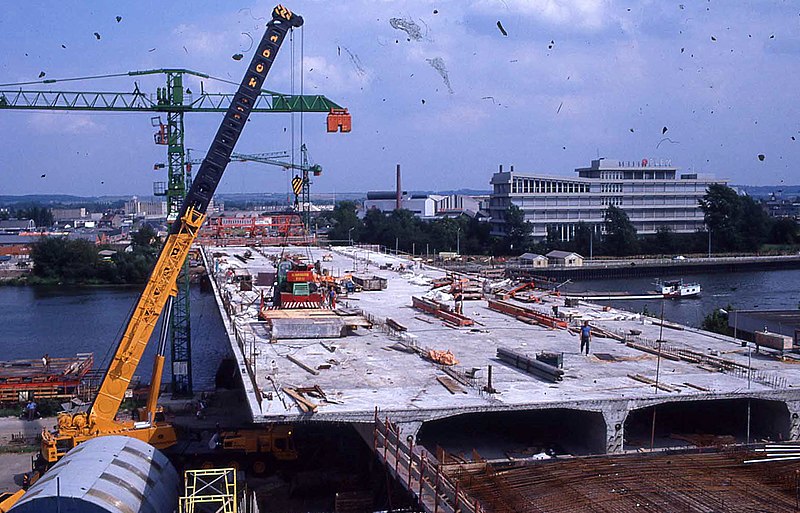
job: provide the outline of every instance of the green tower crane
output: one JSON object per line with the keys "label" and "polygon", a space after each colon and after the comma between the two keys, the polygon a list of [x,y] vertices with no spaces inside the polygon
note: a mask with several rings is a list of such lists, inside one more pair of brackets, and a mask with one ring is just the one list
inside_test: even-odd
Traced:
{"label": "green tower crane", "polygon": [[[20,87],[16,90],[0,89],[0,109],[102,112],[106,111],[160,113],[166,114],[166,123],[162,123],[159,116],[151,117],[151,123],[158,128],[154,142],[167,146],[167,181],[154,183],[154,194],[167,198],[168,222],[175,220],[191,180],[190,169],[186,165],[186,153],[184,143],[184,114],[196,112],[226,113],[235,93],[209,93],[202,90],[196,95],[184,87],[186,75],[207,79],[214,79],[210,75],[192,70],[176,68],[167,68],[88,77],[78,77],[66,79],[48,79],[22,83],[0,84],[0,87]],[[184,262],[183,270],[178,280],[178,294],[173,302],[170,329],[172,368],[172,392],[177,395],[191,395],[193,391],[191,361],[190,307],[188,262]],[[300,112],[327,113],[327,132],[350,132],[351,120],[348,110],[321,95],[288,95],[262,89],[253,106],[252,113]],[[136,83],[132,92],[107,92],[26,90],[21,87],[36,84],[54,84],[58,82],[141,76],[146,75],[163,75],[165,86],[157,88],[156,95],[142,93]]]}

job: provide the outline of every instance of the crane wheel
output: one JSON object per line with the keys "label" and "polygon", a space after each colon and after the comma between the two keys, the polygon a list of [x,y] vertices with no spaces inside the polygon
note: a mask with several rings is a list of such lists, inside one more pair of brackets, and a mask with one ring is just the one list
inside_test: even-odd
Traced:
{"label": "crane wheel", "polygon": [[232,460],[228,462],[227,467],[227,468],[231,468],[237,471],[240,470],[241,465],[240,465],[239,461],[236,460]]}
{"label": "crane wheel", "polygon": [[215,468],[215,466],[213,463],[213,462],[206,460],[205,462],[204,460],[200,466],[201,469],[205,470]]}
{"label": "crane wheel", "polygon": [[257,459],[252,462],[251,468],[254,474],[259,475],[263,475],[267,469],[267,465],[265,461],[261,459]]}

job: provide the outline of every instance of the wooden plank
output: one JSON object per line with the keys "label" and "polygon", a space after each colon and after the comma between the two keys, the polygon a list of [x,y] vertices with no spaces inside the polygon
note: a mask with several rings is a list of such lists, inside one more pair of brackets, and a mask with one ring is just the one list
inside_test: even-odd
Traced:
{"label": "wooden plank", "polygon": [[287,355],[286,358],[300,367],[315,376],[321,374],[317,370],[307,365],[301,361],[291,355]]}
{"label": "wooden plank", "polygon": [[466,394],[467,392],[464,388],[448,376],[437,376],[437,380],[452,394],[462,393]]}
{"label": "wooden plank", "polygon": [[683,384],[694,389],[706,392],[710,392],[710,389],[701,386],[688,382],[684,382]]}
{"label": "wooden plank", "polygon": [[304,397],[294,389],[290,387],[283,387],[282,390],[288,395],[294,399],[297,403],[299,408],[304,412],[313,412],[317,410],[317,405]]}
{"label": "wooden plank", "polygon": [[646,377],[639,374],[628,374],[628,377],[635,380],[649,385],[654,386],[661,390],[668,392],[677,392],[680,390],[678,388],[673,386],[662,383],[656,383],[656,381]]}
{"label": "wooden plank", "polygon": [[656,355],[669,360],[674,361],[679,361],[682,359],[680,357],[663,351],[659,351],[656,349],[643,345],[632,342],[628,342],[625,344],[629,347],[645,352]]}

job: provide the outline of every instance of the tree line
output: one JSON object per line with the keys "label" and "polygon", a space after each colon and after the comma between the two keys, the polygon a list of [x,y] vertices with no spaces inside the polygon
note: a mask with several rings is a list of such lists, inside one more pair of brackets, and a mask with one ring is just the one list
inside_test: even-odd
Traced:
{"label": "tree line", "polygon": [[605,210],[602,226],[594,228],[583,221],[576,224],[574,235],[570,241],[563,241],[555,227],[548,229],[547,238],[536,242],[531,236],[531,224],[525,221],[523,211],[513,204],[507,209],[505,222],[507,230],[506,237],[490,236],[490,224],[465,216],[424,221],[407,210],[397,210],[387,213],[374,209],[369,210],[361,220],[356,203],[349,201],[338,202],[333,211],[320,216],[320,223],[329,227],[328,238],[333,240],[380,245],[418,254],[460,250],[461,254],[480,255],[518,255],[525,252],[545,254],[554,249],[573,251],[586,256],[591,254],[612,256],[655,255],[682,253],[698,253],[753,252],[791,247],[800,244],[800,228],[793,218],[770,218],[759,202],[748,196],[743,196],[725,185],[711,185],[698,205],[704,214],[706,229],[691,233],[675,233],[667,225],[657,228],[655,234],[639,235],[625,211],[612,205]]}
{"label": "tree line", "polygon": [[131,234],[132,252],[118,251],[107,259],[100,256],[100,252],[108,247],[83,239],[69,239],[65,237],[44,237],[32,245],[30,256],[33,263],[32,277],[28,281],[32,284],[69,284],[74,285],[97,284],[142,284],[146,282],[155,264],[160,244],[155,232],[148,224]]}

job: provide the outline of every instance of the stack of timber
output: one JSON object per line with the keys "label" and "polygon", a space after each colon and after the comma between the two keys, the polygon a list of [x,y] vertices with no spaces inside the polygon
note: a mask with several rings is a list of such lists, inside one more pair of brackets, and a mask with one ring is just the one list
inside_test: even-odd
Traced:
{"label": "stack of timber", "polygon": [[504,362],[508,363],[519,369],[536,376],[552,382],[562,381],[563,377],[564,371],[558,368],[538,360],[505,348],[497,348],[497,358]]}
{"label": "stack of timber", "polygon": [[37,399],[70,399],[77,396],[82,379],[91,370],[93,363],[93,353],[78,353],[74,358],[50,358],[47,365],[40,359],[33,359],[6,361],[0,362],[0,403],[4,403],[25,401],[33,397]]}
{"label": "stack of timber", "polygon": [[546,327],[564,329],[568,329],[568,323],[565,321],[538,311],[506,301],[489,299],[488,304],[489,308],[496,311],[512,316],[523,322],[538,324]]}
{"label": "stack of timber", "polygon": [[412,301],[413,307],[417,309],[435,316],[450,324],[457,326],[470,326],[474,325],[474,320],[462,314],[458,314],[445,304],[434,300],[430,300],[415,296],[412,296]]}
{"label": "stack of timber", "polygon": [[371,328],[373,324],[360,314],[343,308],[335,310],[322,308],[314,309],[298,309],[272,310],[265,309],[260,312],[259,319],[267,322],[271,330],[271,339],[324,338],[339,338],[360,327]]}

